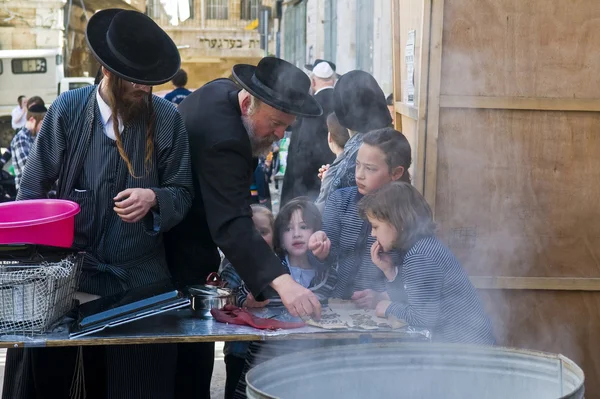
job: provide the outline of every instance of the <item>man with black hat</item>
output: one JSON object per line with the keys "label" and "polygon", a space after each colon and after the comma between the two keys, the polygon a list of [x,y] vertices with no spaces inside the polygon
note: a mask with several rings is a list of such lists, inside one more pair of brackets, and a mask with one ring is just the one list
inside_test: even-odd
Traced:
{"label": "man with black hat", "polygon": [[335,113],[341,125],[349,130],[350,138],[346,143],[337,169],[331,183],[326,190],[321,190],[316,203],[325,203],[331,193],[341,188],[355,186],[355,167],[358,150],[363,140],[364,133],[381,128],[390,127],[392,120],[386,102],[385,95],[373,76],[366,72],[358,70],[354,70],[345,74],[340,78],[333,91]]}
{"label": "man with black hat", "polygon": [[[313,293],[295,282],[253,225],[249,188],[252,176],[257,164],[254,158],[267,153],[273,142],[283,137],[286,127],[292,124],[297,116],[316,117],[322,115],[322,108],[309,93],[310,81],[306,74],[288,62],[272,57],[265,57],[255,66],[239,65],[233,66],[233,77],[242,89],[229,79],[220,79],[210,82],[187,97],[178,108],[183,118],[189,135],[193,177],[196,195],[190,211],[184,220],[166,236],[166,245],[171,271],[176,282],[182,285],[205,282],[209,273],[218,270],[220,259],[217,247],[225,254],[256,298],[269,297],[269,289],[275,289],[292,315],[320,317],[320,303]],[[213,357],[209,345],[186,344],[186,351],[180,347],[179,354],[186,353],[187,361],[180,357],[178,368],[178,380],[187,385],[187,392],[198,396],[207,394],[207,374],[209,383]]]}
{"label": "man with black hat", "polygon": [[287,158],[287,163],[281,195],[281,207],[293,199],[300,196],[305,196],[313,200],[318,198],[321,182],[316,173],[321,166],[332,162],[335,158],[329,147],[327,139],[328,130],[326,121],[328,116],[333,110],[333,91],[336,79],[335,64],[322,60],[317,60],[311,70],[310,76],[311,80],[311,89],[315,98],[323,108],[324,112],[322,116],[317,118],[302,118],[293,126]]}
{"label": "man with black hat", "polygon": [[[95,13],[88,22],[86,37],[90,49],[101,65],[104,76],[99,86],[91,86],[62,94],[51,106],[27,162],[17,200],[44,198],[53,182],[57,182],[57,197],[79,203],[80,211],[75,220],[74,247],[86,252],[79,288],[86,300],[119,293],[170,278],[164,251],[163,234],[181,221],[191,205],[193,191],[187,135],[181,117],[170,103],[151,94],[151,87],[170,81],[180,67],[179,51],[167,34],[141,12],[107,9]],[[28,349],[8,355],[3,398],[64,398],[68,397],[109,398],[173,398],[177,349],[174,344],[74,348]]]}

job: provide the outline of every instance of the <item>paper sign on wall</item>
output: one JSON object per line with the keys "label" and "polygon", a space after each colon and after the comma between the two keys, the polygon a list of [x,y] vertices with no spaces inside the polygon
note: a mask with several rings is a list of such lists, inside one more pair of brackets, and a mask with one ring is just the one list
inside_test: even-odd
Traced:
{"label": "paper sign on wall", "polygon": [[415,67],[415,51],[416,31],[411,29],[408,34],[407,44],[405,50],[405,61],[407,73],[407,78],[403,86],[404,87],[403,94],[403,102],[410,105],[414,105],[415,101],[414,69]]}

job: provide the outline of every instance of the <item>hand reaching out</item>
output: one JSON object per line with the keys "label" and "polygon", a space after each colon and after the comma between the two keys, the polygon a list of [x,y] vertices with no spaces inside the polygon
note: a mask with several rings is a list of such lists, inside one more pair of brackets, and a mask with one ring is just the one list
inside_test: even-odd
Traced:
{"label": "hand reaching out", "polygon": [[328,257],[330,252],[331,246],[331,242],[324,231],[317,231],[311,235],[308,245],[314,256],[318,258],[322,262]]}
{"label": "hand reaching out", "polygon": [[375,309],[377,303],[385,298],[381,292],[375,291],[371,289],[365,289],[367,290],[357,291],[352,295],[351,299],[355,305],[361,308],[366,309]]}

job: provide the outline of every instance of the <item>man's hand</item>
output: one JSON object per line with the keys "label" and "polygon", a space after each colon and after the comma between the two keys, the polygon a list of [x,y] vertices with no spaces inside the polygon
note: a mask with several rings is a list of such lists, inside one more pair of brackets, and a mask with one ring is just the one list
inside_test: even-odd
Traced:
{"label": "man's hand", "polygon": [[270,301],[268,299],[264,301],[257,301],[251,293],[248,293],[248,294],[244,303],[243,307],[248,308],[262,308],[266,306]]}
{"label": "man's hand", "polygon": [[114,198],[115,204],[114,210],[121,218],[124,222],[131,223],[135,223],[139,221],[149,212],[151,208],[157,205],[156,195],[152,189],[133,188],[135,189],[128,189],[121,192]]}
{"label": "man's hand", "polygon": [[322,262],[329,256],[331,246],[331,242],[324,231],[318,231],[313,233],[309,239],[308,247],[312,251],[313,255],[317,258]]}
{"label": "man's hand", "polygon": [[319,320],[321,316],[321,306],[317,298],[313,292],[306,288],[295,282],[290,275],[285,274],[275,278],[271,284],[273,289],[275,289],[281,298],[284,305],[292,316],[304,318],[312,316],[314,319]]}
{"label": "man's hand", "polygon": [[391,301],[389,300],[381,300],[376,306],[376,315],[383,318],[386,317],[385,314],[387,310],[391,303]]}
{"label": "man's hand", "polygon": [[324,178],[326,173],[330,166],[330,164],[325,164],[327,165],[322,165],[320,169],[319,167],[318,174],[318,178],[322,181]]}
{"label": "man's hand", "polygon": [[361,308],[368,309],[375,309],[377,303],[386,298],[388,294],[375,291],[371,289],[368,289],[360,291],[355,291],[351,299],[355,305]]}

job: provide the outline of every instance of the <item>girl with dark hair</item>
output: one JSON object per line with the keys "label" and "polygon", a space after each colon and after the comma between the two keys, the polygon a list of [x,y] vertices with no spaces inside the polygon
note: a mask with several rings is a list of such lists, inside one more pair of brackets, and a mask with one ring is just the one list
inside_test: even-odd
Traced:
{"label": "girl with dark hair", "polygon": [[[321,214],[314,204],[304,197],[300,197],[290,201],[282,207],[275,220],[273,235],[273,247],[294,280],[298,283],[314,292],[319,301],[325,301],[330,297],[337,280],[337,273],[333,268],[325,267],[313,268],[309,256],[309,239],[313,233],[321,228]],[[246,398],[246,388],[245,375],[253,367],[282,353],[287,353],[307,349],[305,344],[301,341],[256,341],[251,343],[246,354],[246,362],[240,377],[233,398],[238,399]],[[245,302],[245,296],[250,294],[243,284],[238,293],[236,301],[240,304]],[[282,303],[280,298],[269,298],[269,306],[281,307]],[[310,346],[315,345],[311,341]]]}
{"label": "girl with dark hair", "polygon": [[[495,343],[491,324],[467,275],[451,252],[434,236],[434,226],[431,209],[420,193],[411,184],[396,182],[385,186],[365,196],[359,203],[359,211],[362,218],[368,220],[372,227],[372,237],[377,240],[372,244],[370,253],[372,261],[384,274],[387,280],[387,291],[392,300],[381,300],[375,308],[379,317],[386,317],[390,314],[406,322],[411,326],[429,329],[432,333],[432,340],[439,342],[487,344]],[[405,254],[401,263],[394,260],[389,252],[395,249]]]}
{"label": "girl with dark hair", "polygon": [[[310,257],[309,240],[313,233],[321,229],[321,214],[314,204],[304,197],[300,197],[290,201],[281,208],[275,220],[273,235],[273,248],[295,281],[307,288],[312,289],[320,300],[326,300],[330,295],[337,280],[337,275],[332,268],[325,267],[313,268]],[[248,291],[245,287],[238,294],[237,303],[243,303]],[[277,298],[270,298],[271,304],[281,305],[281,300]]]}
{"label": "girl with dark hair", "polygon": [[386,280],[384,274],[372,263],[369,250],[375,241],[370,235],[370,225],[359,217],[357,205],[362,196],[370,193],[381,187],[394,181],[411,181],[408,172],[411,162],[411,147],[405,136],[392,128],[385,128],[369,132],[364,135],[363,143],[359,149],[356,161],[356,186],[340,189],[331,194],[325,206],[323,217],[323,230],[316,233],[311,237],[310,248],[318,259],[326,265],[337,265],[338,283],[333,293],[334,297],[353,300],[359,307],[374,308],[380,300],[385,299]]}

